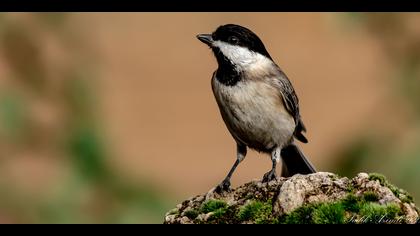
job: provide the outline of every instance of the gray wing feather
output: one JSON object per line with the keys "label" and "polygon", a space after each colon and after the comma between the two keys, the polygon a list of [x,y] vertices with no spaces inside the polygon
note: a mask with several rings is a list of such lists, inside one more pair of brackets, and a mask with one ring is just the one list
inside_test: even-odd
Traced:
{"label": "gray wing feather", "polygon": [[281,94],[284,103],[288,112],[292,115],[294,119],[296,124],[295,133],[295,137],[302,142],[307,143],[308,141],[302,132],[306,132],[306,128],[301,118],[299,110],[299,101],[294,89],[290,81],[287,77],[285,73],[279,68],[278,69],[280,73],[276,80],[275,79],[276,86]]}

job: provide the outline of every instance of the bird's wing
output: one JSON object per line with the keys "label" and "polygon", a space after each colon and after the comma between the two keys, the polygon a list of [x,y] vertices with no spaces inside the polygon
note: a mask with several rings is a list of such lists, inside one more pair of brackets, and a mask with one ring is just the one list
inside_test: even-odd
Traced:
{"label": "bird's wing", "polygon": [[301,133],[306,132],[306,128],[301,118],[299,110],[299,102],[298,98],[290,81],[287,77],[285,73],[279,68],[280,76],[277,77],[276,81],[277,85],[276,87],[280,90],[281,96],[288,112],[292,115],[295,121],[296,125],[294,134],[296,138],[302,142],[307,143],[308,141],[306,137]]}

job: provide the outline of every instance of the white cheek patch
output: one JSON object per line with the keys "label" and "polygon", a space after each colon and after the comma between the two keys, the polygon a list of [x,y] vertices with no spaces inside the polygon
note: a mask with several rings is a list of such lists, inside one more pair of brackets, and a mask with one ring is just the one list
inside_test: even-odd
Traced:
{"label": "white cheek patch", "polygon": [[261,54],[252,51],[244,47],[233,45],[218,40],[213,43],[213,47],[214,46],[218,47],[225,57],[229,59],[236,67],[237,70],[246,70],[256,66],[259,67],[269,65],[272,63],[270,59]]}

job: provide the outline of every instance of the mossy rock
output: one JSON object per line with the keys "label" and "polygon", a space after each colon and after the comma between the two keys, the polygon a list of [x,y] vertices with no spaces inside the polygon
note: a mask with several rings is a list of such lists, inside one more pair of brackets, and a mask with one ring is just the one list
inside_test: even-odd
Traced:
{"label": "mossy rock", "polygon": [[286,214],[280,217],[279,223],[294,224],[350,224],[371,223],[369,224],[378,223],[407,223],[402,210],[397,203],[391,203],[383,205],[377,203],[370,200],[367,201],[364,197],[357,197],[350,193],[345,199],[336,202],[311,204],[303,206],[288,214]]}
{"label": "mossy rock", "polygon": [[315,174],[305,175],[298,175],[288,178],[282,178],[266,183],[255,181],[250,182],[230,191],[218,194],[212,190],[205,194],[188,199],[166,214],[164,224],[170,224],[300,224],[397,224],[416,223],[419,218],[419,211],[415,205],[412,197],[405,191],[389,183],[384,176],[376,173],[371,174],[361,173],[352,179],[344,178],[331,173],[321,172]]}

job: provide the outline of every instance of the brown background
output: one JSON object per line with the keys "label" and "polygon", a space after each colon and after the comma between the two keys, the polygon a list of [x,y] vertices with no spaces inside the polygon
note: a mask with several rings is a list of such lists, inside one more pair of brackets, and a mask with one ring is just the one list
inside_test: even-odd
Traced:
{"label": "brown background", "polygon": [[[68,65],[75,65],[82,71],[87,67],[95,76],[91,79],[96,97],[95,111],[110,154],[107,161],[116,173],[137,183],[148,182],[168,195],[171,203],[205,192],[221,181],[235,160],[235,145],[221,118],[210,87],[210,78],[217,65],[210,50],[195,38],[198,33],[210,33],[222,24],[233,23],[248,27],[259,35],[273,58],[286,73],[292,82],[299,97],[302,116],[308,130],[309,144],[299,144],[318,170],[336,172],[341,157],[334,154],[360,134],[391,135],[399,133],[392,147],[395,152],[413,144],[415,132],[406,121],[412,112],[401,97],[395,95],[394,82],[390,77],[394,70],[392,62],[376,37],[344,13],[73,13],[66,15],[65,23],[57,27],[55,33],[45,33],[39,43],[42,57],[50,61],[46,65],[50,74]],[[54,148],[38,149],[13,148],[12,144],[3,141],[2,159],[0,178],[31,196],[38,191],[48,196],[51,189],[59,189],[63,178],[71,173],[66,159],[46,158],[59,156],[60,151]],[[271,167],[268,156],[251,151],[233,176],[233,186],[261,177]],[[55,126],[56,120],[67,119],[78,114],[64,113],[51,105],[55,99],[45,98],[39,101],[32,99],[33,110],[45,124],[45,131],[64,132]],[[7,62],[8,55],[4,48],[0,55],[0,87],[6,90],[13,87],[19,91],[20,87],[14,80],[12,69]],[[22,14],[14,13],[1,16],[12,22],[27,25],[28,32],[44,30],[33,22],[34,14]],[[418,35],[417,25],[420,19],[418,14],[406,14],[408,27]],[[57,40],[55,34],[73,45],[73,49],[64,48]],[[52,89],[60,78],[52,76],[50,82]],[[374,162],[381,163],[381,157],[373,157]],[[358,171],[376,171],[372,167]],[[68,57],[73,53],[80,57]]]}

